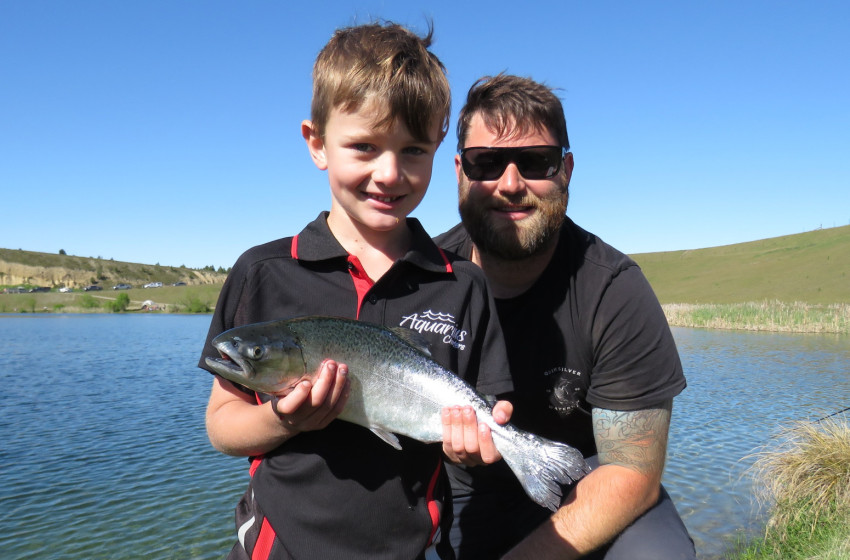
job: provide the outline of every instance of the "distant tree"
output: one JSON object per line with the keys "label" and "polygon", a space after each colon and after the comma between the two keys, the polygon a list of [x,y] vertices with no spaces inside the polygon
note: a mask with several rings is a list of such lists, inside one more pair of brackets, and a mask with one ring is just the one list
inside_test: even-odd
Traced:
{"label": "distant tree", "polygon": [[60,249],[59,251],[59,255],[67,255],[66,251],[64,249]]}

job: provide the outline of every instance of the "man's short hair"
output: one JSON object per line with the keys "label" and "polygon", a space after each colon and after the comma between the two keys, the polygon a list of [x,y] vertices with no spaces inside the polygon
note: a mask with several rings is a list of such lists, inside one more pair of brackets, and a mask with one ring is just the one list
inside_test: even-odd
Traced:
{"label": "man's short hair", "polygon": [[551,132],[561,147],[569,149],[569,142],[563,108],[560,100],[548,86],[527,78],[501,73],[495,76],[485,76],[476,81],[469,90],[466,103],[461,110],[457,127],[458,150],[464,148],[467,135],[473,116],[478,113],[483,119],[486,126],[500,136],[526,133],[541,129]]}
{"label": "man's short hair", "polygon": [[[357,111],[365,102],[375,99],[379,101],[379,106],[386,107],[386,115],[375,115],[378,126],[389,126],[398,118],[404,123],[413,137],[422,141],[441,141],[448,130],[451,104],[451,93],[444,66],[437,56],[428,50],[432,42],[433,28],[429,23],[428,34],[422,38],[399,24],[388,23],[374,23],[338,29],[316,58],[313,71],[313,93],[311,111],[311,119],[319,134],[323,134],[331,111],[335,108],[345,111]],[[435,139],[428,136],[436,118],[440,124],[440,137]]]}

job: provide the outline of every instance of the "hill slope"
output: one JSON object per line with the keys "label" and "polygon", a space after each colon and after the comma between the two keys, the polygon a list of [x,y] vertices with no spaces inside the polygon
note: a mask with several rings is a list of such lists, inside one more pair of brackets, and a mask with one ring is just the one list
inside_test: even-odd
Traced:
{"label": "hill slope", "polygon": [[11,286],[41,286],[55,288],[66,286],[77,289],[92,284],[98,283],[106,287],[119,283],[127,283],[138,287],[149,282],[162,282],[167,285],[176,282],[185,282],[190,285],[211,284],[221,284],[226,277],[226,273],[209,270],[199,270],[180,267],[141,264],[94,258],[7,249],[0,249],[0,285]]}
{"label": "hill slope", "polygon": [[[631,255],[642,268],[662,303],[728,304],[772,300],[815,304],[850,303],[850,225],[745,243],[704,249]],[[223,272],[131,263],[100,259],[6,249],[0,249],[0,285],[12,286],[21,285],[56,287],[64,285],[77,288],[96,282],[108,287],[120,282],[140,286],[153,280],[166,284],[181,281],[191,285],[223,283],[226,276]]]}
{"label": "hill slope", "polygon": [[638,254],[630,256],[640,265],[662,303],[709,303],[724,304],[774,300],[815,304],[850,303],[850,225],[739,244],[695,250]]}

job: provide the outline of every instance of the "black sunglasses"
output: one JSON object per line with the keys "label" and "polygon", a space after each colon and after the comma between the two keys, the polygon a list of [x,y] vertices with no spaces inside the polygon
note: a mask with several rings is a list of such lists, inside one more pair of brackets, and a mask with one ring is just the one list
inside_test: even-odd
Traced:
{"label": "black sunglasses", "polygon": [[509,163],[514,163],[517,167],[519,172],[525,179],[534,180],[550,178],[554,176],[559,172],[563,160],[568,150],[561,146],[538,145],[536,146],[506,147],[471,147],[460,150],[461,162],[464,173],[470,180],[481,181],[495,180],[502,176]]}

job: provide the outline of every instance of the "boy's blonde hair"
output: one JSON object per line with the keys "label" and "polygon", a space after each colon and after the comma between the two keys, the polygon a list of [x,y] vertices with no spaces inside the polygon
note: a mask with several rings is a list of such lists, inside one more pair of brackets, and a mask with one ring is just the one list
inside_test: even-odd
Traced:
{"label": "boy's blonde hair", "polygon": [[[318,55],[313,70],[313,90],[311,117],[315,130],[323,136],[331,110],[356,111],[367,101],[377,101],[379,107],[385,106],[384,115],[375,114],[378,127],[389,127],[398,118],[404,123],[413,137],[421,141],[442,141],[448,130],[451,100],[450,89],[443,64],[429,49],[434,29],[429,25],[427,37],[420,37],[402,26],[392,23],[373,23],[364,25],[339,29]],[[440,138],[428,138],[435,119],[440,123]]]}

